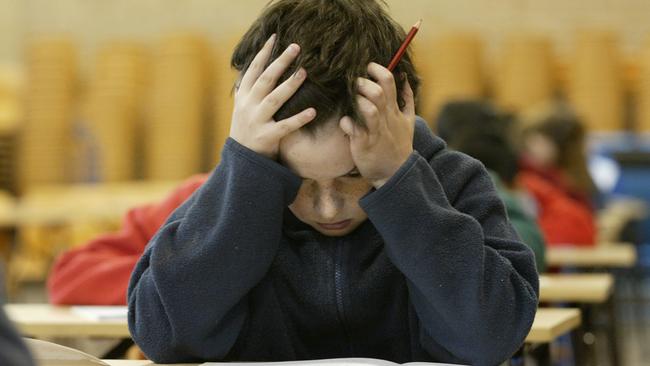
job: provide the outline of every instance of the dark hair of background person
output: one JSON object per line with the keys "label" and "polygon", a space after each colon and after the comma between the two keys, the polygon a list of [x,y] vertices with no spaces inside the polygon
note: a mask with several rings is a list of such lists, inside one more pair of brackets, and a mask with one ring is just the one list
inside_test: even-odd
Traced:
{"label": "dark hair of background person", "polygon": [[[237,45],[231,58],[231,66],[242,74],[247,70],[255,56],[274,32],[277,36],[270,62],[275,59],[292,43],[298,44],[302,50],[294,63],[281,77],[278,84],[290,77],[298,68],[303,67],[307,72],[307,78],[300,88],[279,110],[274,117],[276,121],[296,114],[310,107],[317,109],[317,117],[302,129],[312,133],[325,121],[347,115],[360,125],[365,126],[356,106],[356,78],[367,77],[367,66],[371,61],[386,66],[407,35],[402,28],[390,18],[385,9],[386,3],[373,0],[281,0],[270,2]],[[408,51],[394,70],[400,108],[405,105],[401,94],[403,87],[403,74],[407,77],[416,97],[420,81],[410,56]]]}
{"label": "dark hair of background person", "polygon": [[482,162],[484,166],[497,174],[500,179],[507,187],[514,187],[519,168],[518,155],[512,145],[507,138],[497,131],[488,131],[479,129],[466,131],[460,136],[453,139],[449,146],[450,148],[464,153]]}
{"label": "dark hair of background person", "polygon": [[449,102],[443,106],[435,119],[436,130],[436,134],[449,144],[453,144],[455,139],[470,132],[482,132],[496,134],[500,135],[507,139],[510,139],[510,130],[512,123],[512,119],[508,116],[500,113],[490,104],[486,102],[475,100],[460,100]]}
{"label": "dark hair of background person", "polygon": [[581,191],[588,195],[592,195],[597,191],[594,183],[588,171],[587,163],[585,153],[585,129],[578,117],[573,113],[565,111],[558,111],[549,114],[530,126],[524,130],[524,137],[529,134],[534,133],[540,134],[548,138],[557,148],[557,157],[556,166],[566,174],[574,185]]}

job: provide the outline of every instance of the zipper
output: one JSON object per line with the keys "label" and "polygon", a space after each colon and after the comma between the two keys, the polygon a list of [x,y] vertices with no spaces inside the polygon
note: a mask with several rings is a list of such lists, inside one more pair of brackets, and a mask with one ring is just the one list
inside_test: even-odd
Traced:
{"label": "zipper", "polygon": [[343,272],[343,264],[344,260],[343,243],[337,241],[334,259],[334,273],[335,295],[338,317],[341,327],[348,345],[348,351],[350,355],[354,355],[350,336],[346,325],[343,298],[343,287],[345,282],[345,278]]}

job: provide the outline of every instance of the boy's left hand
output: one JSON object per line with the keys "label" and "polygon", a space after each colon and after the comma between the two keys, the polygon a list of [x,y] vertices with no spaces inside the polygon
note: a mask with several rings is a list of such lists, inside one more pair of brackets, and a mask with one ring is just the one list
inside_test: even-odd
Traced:
{"label": "boy's left hand", "polygon": [[405,106],[401,111],[398,105],[395,81],[392,73],[387,68],[375,63],[370,63],[368,67],[368,73],[375,81],[364,78],[358,78],[357,83],[359,93],[356,97],[359,110],[366,122],[366,128],[356,125],[348,115],[340,119],[340,127],[350,138],[350,146],[353,159],[361,175],[370,181],[377,189],[387,182],[409,157],[413,150],[413,139],[415,120],[415,109],[413,92],[407,80],[404,81],[403,96]]}

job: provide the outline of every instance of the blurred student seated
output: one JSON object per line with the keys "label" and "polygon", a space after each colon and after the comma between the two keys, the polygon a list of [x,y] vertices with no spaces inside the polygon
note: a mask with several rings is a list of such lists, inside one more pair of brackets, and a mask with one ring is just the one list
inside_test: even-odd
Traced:
{"label": "blurred student seated", "polygon": [[568,108],[557,106],[526,124],[522,132],[521,182],[535,197],[539,206],[538,220],[548,244],[552,246],[566,245],[581,246],[594,246],[596,232],[594,214],[591,200],[596,191],[594,184],[588,172],[585,154],[585,130],[577,117]]}
{"label": "blurred student seated", "polygon": [[50,302],[59,305],[81,304],[86,305],[126,305],[126,293],[131,273],[149,241],[174,210],[178,207],[207,179],[207,175],[197,175],[188,179],[161,202],[131,209],[123,219],[122,228],[119,232],[102,235],[82,246],[63,253],[56,261],[49,276],[47,284]]}
{"label": "blurred student seated", "polygon": [[446,104],[438,116],[437,127],[439,136],[446,140],[450,148],[464,153],[482,162],[488,170],[496,186],[500,197],[503,201],[509,218],[523,242],[529,246],[535,254],[537,268],[540,273],[546,271],[545,254],[545,244],[543,236],[536,222],[534,203],[528,192],[518,184],[517,177],[519,170],[517,153],[509,138],[510,121],[496,112],[489,104],[476,101],[459,101]]}

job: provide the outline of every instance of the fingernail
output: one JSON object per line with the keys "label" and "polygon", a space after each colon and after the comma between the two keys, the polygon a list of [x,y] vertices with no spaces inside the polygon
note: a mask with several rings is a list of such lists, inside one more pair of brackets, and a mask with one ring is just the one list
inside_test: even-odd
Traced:
{"label": "fingernail", "polygon": [[300,68],[294,75],[295,78],[297,79],[301,79],[305,77],[306,73],[306,71],[302,68]]}
{"label": "fingernail", "polygon": [[276,38],[276,33],[273,33],[268,40],[268,42],[274,42]]}
{"label": "fingernail", "polygon": [[291,44],[288,48],[289,52],[293,54],[297,54],[299,52],[300,48],[297,44]]}

